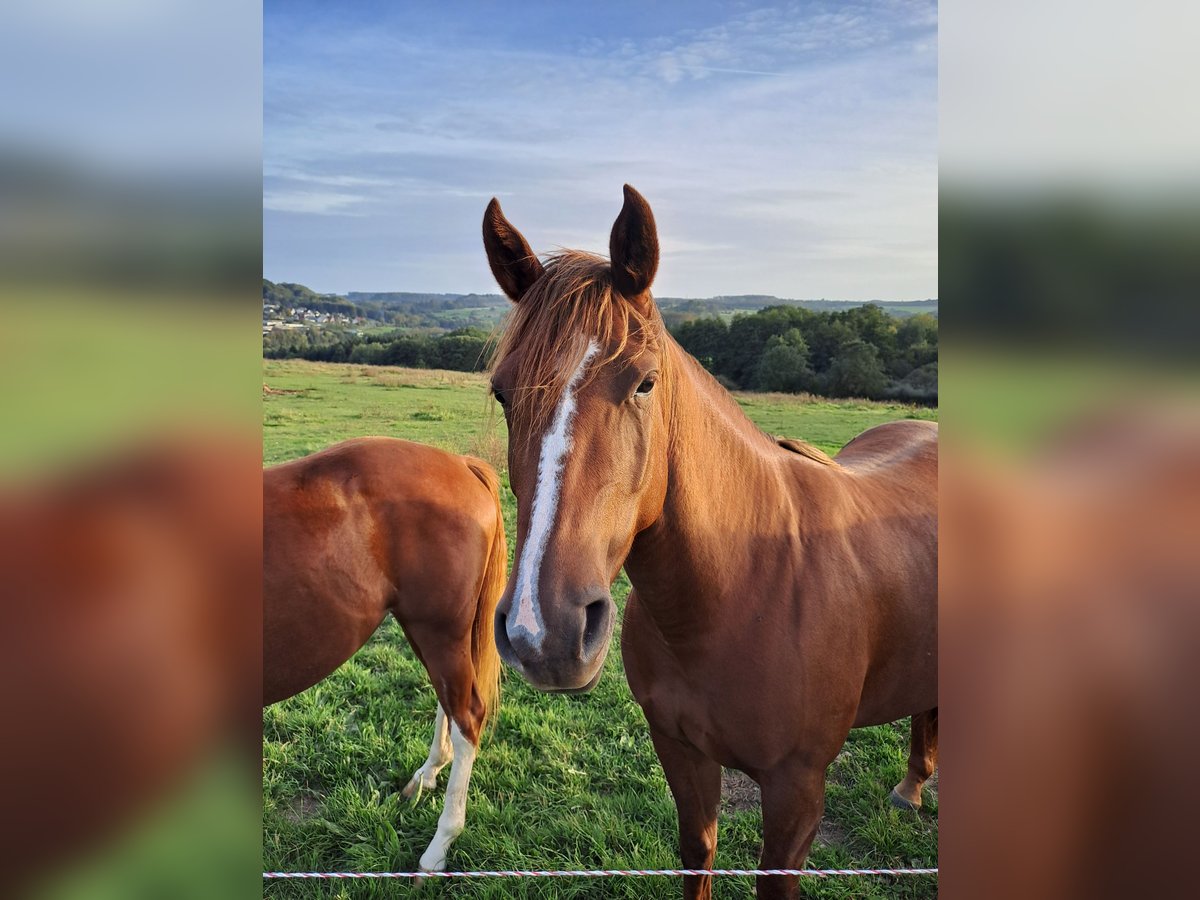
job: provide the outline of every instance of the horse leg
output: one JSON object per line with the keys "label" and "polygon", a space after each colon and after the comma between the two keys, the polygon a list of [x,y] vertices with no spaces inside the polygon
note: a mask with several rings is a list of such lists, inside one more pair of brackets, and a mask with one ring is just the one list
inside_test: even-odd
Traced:
{"label": "horse leg", "polygon": [[445,870],[447,850],[464,828],[468,787],[482,731],[483,705],[475,688],[474,672],[470,650],[470,630],[456,637],[449,637],[443,625],[435,627],[414,627],[409,630],[410,642],[421,647],[420,654],[437,693],[449,727],[452,763],[443,808],[435,835],[420,859],[420,869],[427,871]]}
{"label": "horse leg", "polygon": [[[762,802],[764,844],[761,859],[761,869],[797,869],[802,867],[815,836],[824,810],[825,769],[806,763],[773,770],[760,779]],[[758,876],[757,881],[757,896],[762,900],[769,898],[790,898],[795,896],[798,876]]]}
{"label": "horse leg", "polygon": [[420,868],[424,871],[440,871],[445,869],[447,850],[465,826],[467,791],[478,746],[468,739],[460,730],[456,722],[450,728],[453,751],[453,760],[442,812],[435,835],[420,860]]}
{"label": "horse leg", "polygon": [[908,809],[919,809],[922,803],[921,791],[924,784],[932,775],[935,769],[937,757],[938,725],[937,707],[933,710],[913,715],[912,719],[910,752],[906,777],[891,792],[890,799],[895,806]]}
{"label": "horse leg", "polygon": [[409,782],[401,792],[405,798],[419,797],[422,791],[431,790],[436,787],[438,772],[453,760],[453,752],[446,715],[439,701],[437,709],[434,732],[428,756],[424,764],[416,770]]}
{"label": "horse leg", "polygon": [[[721,791],[721,766],[690,745],[665,736],[651,727],[651,737],[676,804],[678,816],[680,857],[684,868],[703,869],[711,868],[715,855],[717,840],[717,822]],[[712,896],[712,876],[684,876],[684,900],[709,900]]]}

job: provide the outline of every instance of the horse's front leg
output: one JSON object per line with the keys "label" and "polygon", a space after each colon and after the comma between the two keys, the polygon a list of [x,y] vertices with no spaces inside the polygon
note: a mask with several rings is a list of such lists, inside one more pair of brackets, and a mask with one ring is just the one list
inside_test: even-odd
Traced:
{"label": "horse's front leg", "polygon": [[[661,734],[651,726],[651,736],[677,807],[679,826],[680,855],[684,868],[701,869],[711,868],[715,854],[717,839],[717,823],[721,792],[721,766],[692,746]],[[684,876],[684,897],[688,900],[709,900],[712,895],[712,876]]]}
{"label": "horse's front leg", "polygon": [[[789,763],[772,770],[759,778],[762,796],[763,832],[764,841],[760,864],[763,869],[802,869],[822,816],[824,807],[825,769],[808,763]],[[757,880],[757,896],[762,900],[769,898],[790,898],[796,895],[797,876],[759,876]]]}

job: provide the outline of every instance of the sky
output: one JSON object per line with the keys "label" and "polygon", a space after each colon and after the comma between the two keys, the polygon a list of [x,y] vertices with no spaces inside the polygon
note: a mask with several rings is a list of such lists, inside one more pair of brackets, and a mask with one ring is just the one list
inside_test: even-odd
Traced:
{"label": "sky", "polygon": [[264,9],[263,154],[264,276],[323,291],[498,292],[483,253],[480,229],[484,207],[493,195],[539,254],[564,246],[604,253],[626,181],[646,196],[656,214],[662,254],[655,295],[691,297],[755,293],[797,298],[912,300],[937,296],[937,11],[936,2],[798,3],[711,2],[665,3],[316,3],[268,0]]}

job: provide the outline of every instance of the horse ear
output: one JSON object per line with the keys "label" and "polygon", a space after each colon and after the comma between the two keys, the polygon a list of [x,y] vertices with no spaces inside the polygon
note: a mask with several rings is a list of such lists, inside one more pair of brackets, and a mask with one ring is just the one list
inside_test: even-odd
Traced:
{"label": "horse ear", "polygon": [[612,265],[614,287],[627,298],[634,298],[649,290],[657,270],[659,259],[659,249],[655,221],[649,203],[633,188],[627,183],[624,187],[624,205],[614,224],[610,238],[610,257]]}
{"label": "horse ear", "polygon": [[483,241],[492,273],[505,294],[514,302],[518,302],[526,292],[542,275],[544,271],[542,266],[525,239],[505,217],[497,199],[493,198],[488,205],[483,218]]}

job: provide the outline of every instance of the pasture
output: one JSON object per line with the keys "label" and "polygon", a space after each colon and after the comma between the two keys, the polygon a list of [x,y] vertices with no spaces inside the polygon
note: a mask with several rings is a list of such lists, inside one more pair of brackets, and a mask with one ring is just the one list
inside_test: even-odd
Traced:
{"label": "pasture", "polygon": [[[597,689],[583,696],[546,696],[514,676],[504,678],[502,705],[494,727],[483,742],[471,784],[466,829],[450,851],[449,868],[668,868],[678,864],[675,810],[642,716],[623,678],[617,635]],[[437,789],[410,803],[398,793],[427,754],[434,716],[435,696],[396,624],[389,619],[367,646],[324,683],[263,713],[263,863],[268,870],[411,870],[435,830],[447,773],[443,772]],[[504,419],[495,411],[482,374],[281,361],[264,361],[264,465],[292,459],[350,437],[375,434],[406,438],[488,458],[504,477]],[[920,813],[893,809],[886,800],[890,789],[904,774],[908,743],[907,728],[902,725],[856,730],[829,772],[825,818],[808,863],[811,867],[930,866],[938,864],[936,778]],[[737,398],[751,419],[769,432],[803,438],[831,453],[866,427],[901,417],[935,418],[936,410],[857,401],[831,401],[785,395],[741,394]],[[437,882],[420,887],[421,894],[454,897],[679,897],[678,879]],[[761,821],[754,784],[736,773],[727,773],[716,866],[752,869],[758,860]],[[925,897],[937,894],[931,878],[806,881],[809,897]],[[270,882],[264,889],[268,898],[401,896],[414,888],[391,882]],[[752,897],[753,879],[720,879],[715,889],[719,897]],[[512,553],[516,506],[506,490],[505,511]],[[620,607],[630,587],[622,574],[612,592]]]}

